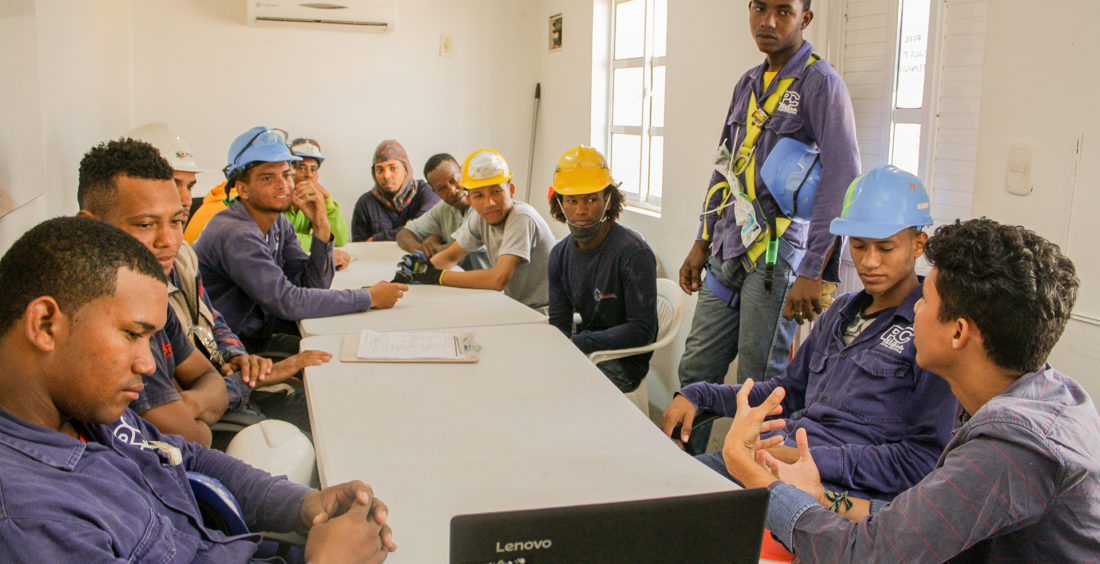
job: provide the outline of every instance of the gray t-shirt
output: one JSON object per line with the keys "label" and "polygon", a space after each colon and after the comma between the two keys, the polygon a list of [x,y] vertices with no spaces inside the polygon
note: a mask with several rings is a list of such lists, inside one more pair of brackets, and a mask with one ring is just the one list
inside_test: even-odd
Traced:
{"label": "gray t-shirt", "polygon": [[[441,200],[436,205],[423,215],[405,224],[405,228],[422,241],[430,235],[438,235],[444,244],[448,245],[453,242],[455,233],[469,218],[478,216],[472,207],[467,207],[466,212],[461,212],[456,208]],[[469,253],[461,265],[468,270],[490,268],[493,263],[483,249],[475,249]]]}
{"label": "gray t-shirt", "polygon": [[519,257],[523,261],[516,269],[504,292],[508,296],[532,308],[545,308],[548,304],[548,284],[547,271],[549,254],[556,240],[545,220],[528,204],[516,201],[502,225],[491,226],[479,215],[475,214],[454,233],[455,241],[467,252],[485,246],[494,266],[499,256],[507,254]]}

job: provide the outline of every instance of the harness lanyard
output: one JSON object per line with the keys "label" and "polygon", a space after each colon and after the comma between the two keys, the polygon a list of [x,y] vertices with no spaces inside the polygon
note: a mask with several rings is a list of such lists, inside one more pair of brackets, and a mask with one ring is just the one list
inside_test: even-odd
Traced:
{"label": "harness lanyard", "polygon": [[[766,254],[765,289],[770,292],[774,268],[778,254],[778,239],[790,225],[791,220],[783,216],[769,218],[757,201],[755,184],[756,170],[755,154],[756,144],[766,124],[778,106],[781,100],[797,77],[790,76],[779,80],[773,93],[765,99],[762,105],[758,106],[755,93],[751,92],[746,118],[746,133],[735,157],[733,172],[745,178],[744,193],[752,203],[757,213],[767,221],[763,222],[768,226],[767,237],[763,235],[745,252],[750,264],[754,264],[761,254]],[[707,202],[717,190],[724,189],[723,198],[719,209],[728,201],[731,196],[731,188],[727,182],[719,182],[710,188],[707,195]],[[806,68],[821,58],[815,52],[807,59]],[[704,239],[709,240],[704,221]]]}

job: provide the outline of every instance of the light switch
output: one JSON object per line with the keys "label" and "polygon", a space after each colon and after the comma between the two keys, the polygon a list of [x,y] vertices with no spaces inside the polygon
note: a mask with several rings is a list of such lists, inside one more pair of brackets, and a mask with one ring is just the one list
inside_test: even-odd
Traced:
{"label": "light switch", "polygon": [[1011,148],[1009,152],[1005,184],[1006,191],[1014,195],[1026,196],[1032,192],[1033,186],[1031,176],[1033,147],[1028,144],[1022,143],[1016,143]]}
{"label": "light switch", "polygon": [[449,35],[440,35],[440,42],[439,55],[448,57],[453,54],[454,44],[453,36]]}

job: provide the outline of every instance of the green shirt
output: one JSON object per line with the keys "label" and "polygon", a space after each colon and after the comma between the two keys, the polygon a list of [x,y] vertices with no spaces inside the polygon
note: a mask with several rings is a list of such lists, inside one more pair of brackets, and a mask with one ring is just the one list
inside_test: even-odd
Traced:
{"label": "green shirt", "polygon": [[[343,247],[349,240],[349,232],[348,225],[341,213],[339,204],[330,197],[325,199],[327,216],[330,224],[330,228],[334,238],[333,243],[336,247]],[[308,253],[312,243],[312,223],[303,211],[294,207],[284,212],[294,229],[300,241],[302,248]]]}

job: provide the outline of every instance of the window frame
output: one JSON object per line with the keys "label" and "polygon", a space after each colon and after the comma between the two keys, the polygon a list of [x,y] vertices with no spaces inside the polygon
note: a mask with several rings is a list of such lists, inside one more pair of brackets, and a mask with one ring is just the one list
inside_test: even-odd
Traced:
{"label": "window frame", "polygon": [[[615,134],[637,135],[641,140],[640,147],[637,193],[627,190],[622,191],[628,206],[655,212],[660,212],[662,196],[652,194],[653,182],[650,175],[652,137],[664,138],[664,126],[652,126],[653,92],[653,73],[655,67],[664,67],[666,76],[665,91],[660,93],[663,101],[667,88],[667,1],[666,6],[666,52],[663,56],[653,57],[654,39],[654,0],[611,0],[610,4],[610,37],[608,55],[607,129],[605,139],[609,160],[613,151],[612,139]],[[628,68],[642,68],[642,101],[640,126],[614,125],[615,77],[615,71]],[[615,48],[617,33],[617,6],[630,1],[644,1],[644,14],[645,30],[643,36],[643,56],[621,59],[615,59]],[[663,171],[664,153],[662,149],[661,162]],[[663,182],[663,178],[658,178],[656,182]],[[615,168],[613,161],[610,165]]]}

